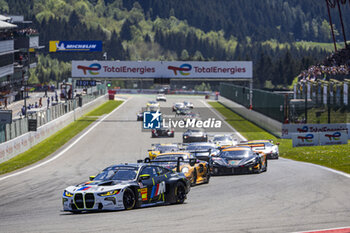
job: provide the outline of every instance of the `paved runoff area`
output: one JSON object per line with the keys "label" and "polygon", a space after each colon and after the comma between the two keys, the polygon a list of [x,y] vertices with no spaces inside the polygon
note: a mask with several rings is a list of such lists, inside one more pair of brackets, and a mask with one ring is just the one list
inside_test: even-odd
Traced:
{"label": "paved runoff area", "polygon": [[[136,115],[148,100],[154,100],[156,96],[130,96],[129,101],[107,117],[80,140],[56,159],[37,168],[2,180],[0,192],[0,232],[167,232],[301,232],[346,227],[350,226],[350,178],[304,163],[284,159],[269,160],[267,172],[261,174],[212,177],[209,184],[192,187],[185,204],[160,206],[137,209],[129,211],[101,212],[77,214],[62,212],[62,192],[68,186],[87,181],[90,175],[95,175],[109,165],[127,162],[132,163],[147,156],[152,143],[182,142],[182,133],[175,132],[175,138],[151,138],[151,133],[142,131],[140,122],[136,122]],[[173,103],[186,100],[192,101],[196,109],[208,107],[203,101],[204,97],[183,97],[169,96],[167,102],[161,102],[161,107],[171,107]],[[67,145],[45,160],[52,158],[73,143],[73,138]]]}

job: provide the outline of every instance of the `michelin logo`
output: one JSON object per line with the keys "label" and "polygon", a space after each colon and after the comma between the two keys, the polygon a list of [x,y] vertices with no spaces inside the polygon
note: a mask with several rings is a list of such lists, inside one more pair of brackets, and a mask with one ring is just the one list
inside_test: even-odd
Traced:
{"label": "michelin logo", "polygon": [[49,47],[49,51],[52,52],[85,52],[102,51],[102,41],[50,41]]}

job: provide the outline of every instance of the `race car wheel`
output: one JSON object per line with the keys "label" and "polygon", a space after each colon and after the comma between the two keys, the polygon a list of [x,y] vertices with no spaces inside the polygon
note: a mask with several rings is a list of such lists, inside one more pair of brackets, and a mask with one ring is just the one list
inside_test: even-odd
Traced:
{"label": "race car wheel", "polygon": [[266,172],[267,171],[268,161],[266,157],[265,161],[264,172]]}
{"label": "race car wheel", "polygon": [[180,204],[184,203],[184,202],[186,198],[186,192],[184,184],[181,182],[179,182],[176,184],[175,191],[176,204]]}
{"label": "race car wheel", "polygon": [[208,169],[206,176],[206,181],[203,183],[207,183],[205,184],[209,183],[210,177],[210,173]]}
{"label": "race car wheel", "polygon": [[126,188],[124,192],[123,199],[123,203],[126,210],[130,210],[134,208],[136,204],[136,200],[134,192],[131,189],[127,188]]}
{"label": "race car wheel", "polygon": [[196,185],[197,181],[197,172],[195,168],[193,174],[193,179],[191,185],[192,186]]}

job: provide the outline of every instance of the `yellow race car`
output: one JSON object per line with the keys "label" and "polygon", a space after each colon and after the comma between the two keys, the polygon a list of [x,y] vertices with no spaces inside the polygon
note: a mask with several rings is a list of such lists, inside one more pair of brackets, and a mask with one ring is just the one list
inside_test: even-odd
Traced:
{"label": "yellow race car", "polygon": [[159,154],[153,161],[152,159],[152,164],[156,164],[165,167],[169,169],[173,169],[175,172],[177,163],[179,157],[183,157],[183,161],[180,164],[179,171],[182,172],[191,183],[191,185],[203,184],[204,183],[209,183],[210,177],[210,171],[208,162],[202,161],[197,160],[194,166],[190,165],[189,161],[196,158],[191,153],[185,152],[170,152],[166,153]]}
{"label": "yellow race car", "polygon": [[165,143],[163,144],[152,144],[152,148],[148,150],[149,157],[151,160],[155,159],[158,155],[167,152],[175,152],[180,150],[180,144],[170,143]]}

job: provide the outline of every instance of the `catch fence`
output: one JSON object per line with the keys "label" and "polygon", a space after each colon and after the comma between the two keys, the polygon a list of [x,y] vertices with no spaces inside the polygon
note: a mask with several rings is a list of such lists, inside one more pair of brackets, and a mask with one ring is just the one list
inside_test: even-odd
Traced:
{"label": "catch fence", "polygon": [[86,95],[74,98],[74,99],[59,103],[60,104],[53,105],[48,108],[41,108],[37,110],[32,111],[28,111],[27,117],[18,118],[13,120],[11,124],[6,124],[0,125],[0,143],[8,141],[26,133],[29,131],[28,126],[28,119],[37,119],[37,128],[67,113],[75,110],[76,108],[81,107],[88,103],[105,94],[107,92],[103,89],[100,89],[92,95]]}

